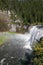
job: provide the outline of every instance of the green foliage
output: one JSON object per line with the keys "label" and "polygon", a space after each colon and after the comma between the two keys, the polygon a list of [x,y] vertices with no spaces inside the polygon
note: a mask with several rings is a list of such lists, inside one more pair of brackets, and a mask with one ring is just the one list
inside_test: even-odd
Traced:
{"label": "green foliage", "polygon": [[33,56],[34,56],[32,60],[33,65],[43,65],[43,37],[40,41],[40,43],[38,43],[35,47],[33,52]]}
{"label": "green foliage", "polygon": [[13,12],[15,12],[21,17],[25,24],[26,23],[35,24],[33,23],[38,24],[43,24],[43,0],[19,0],[21,1],[17,0],[0,0],[0,9],[3,10],[8,10],[6,11],[11,10],[9,11],[13,10]]}

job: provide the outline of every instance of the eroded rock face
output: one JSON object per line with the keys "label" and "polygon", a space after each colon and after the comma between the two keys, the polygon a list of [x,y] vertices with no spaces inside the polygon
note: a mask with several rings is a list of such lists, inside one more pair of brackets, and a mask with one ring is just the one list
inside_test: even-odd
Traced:
{"label": "eroded rock face", "polygon": [[0,46],[0,65],[28,65],[28,61],[29,53],[27,53],[31,51],[28,49],[23,49],[23,47],[25,44],[23,41],[19,40],[19,41],[15,39],[16,40],[13,39],[8,41],[5,43],[5,44]]}

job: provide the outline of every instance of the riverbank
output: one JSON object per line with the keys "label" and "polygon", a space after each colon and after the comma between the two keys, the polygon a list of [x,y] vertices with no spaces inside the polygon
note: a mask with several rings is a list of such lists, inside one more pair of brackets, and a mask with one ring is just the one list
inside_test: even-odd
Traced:
{"label": "riverbank", "polygon": [[7,40],[11,34],[16,34],[13,32],[0,32],[0,46],[2,43],[3,45],[6,40],[7,42]]}

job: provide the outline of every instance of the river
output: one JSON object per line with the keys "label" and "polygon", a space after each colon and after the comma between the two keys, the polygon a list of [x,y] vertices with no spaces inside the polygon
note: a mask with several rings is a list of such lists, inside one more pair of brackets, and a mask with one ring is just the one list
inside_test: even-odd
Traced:
{"label": "river", "polygon": [[[32,49],[32,44],[40,40],[41,37],[43,37],[43,26],[41,25],[40,26],[34,26],[30,29],[29,33],[25,33],[25,34],[6,34],[8,36],[8,40],[3,45],[0,45],[0,65],[28,65],[28,62],[29,62],[28,60],[30,59],[32,52],[33,49]],[[29,59],[28,58],[29,58]],[[24,61],[24,62],[23,62]]]}

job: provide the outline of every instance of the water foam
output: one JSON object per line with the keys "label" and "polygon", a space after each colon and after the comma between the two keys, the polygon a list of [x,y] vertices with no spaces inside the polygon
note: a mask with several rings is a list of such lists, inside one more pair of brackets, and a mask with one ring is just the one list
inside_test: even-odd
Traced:
{"label": "water foam", "polygon": [[25,35],[27,36],[26,40],[27,38],[27,41],[24,47],[25,49],[29,49],[32,50],[32,46],[33,42],[37,41],[38,39],[39,41],[42,36],[43,38],[43,28],[38,28],[37,26],[33,26],[30,30],[29,34]]}

